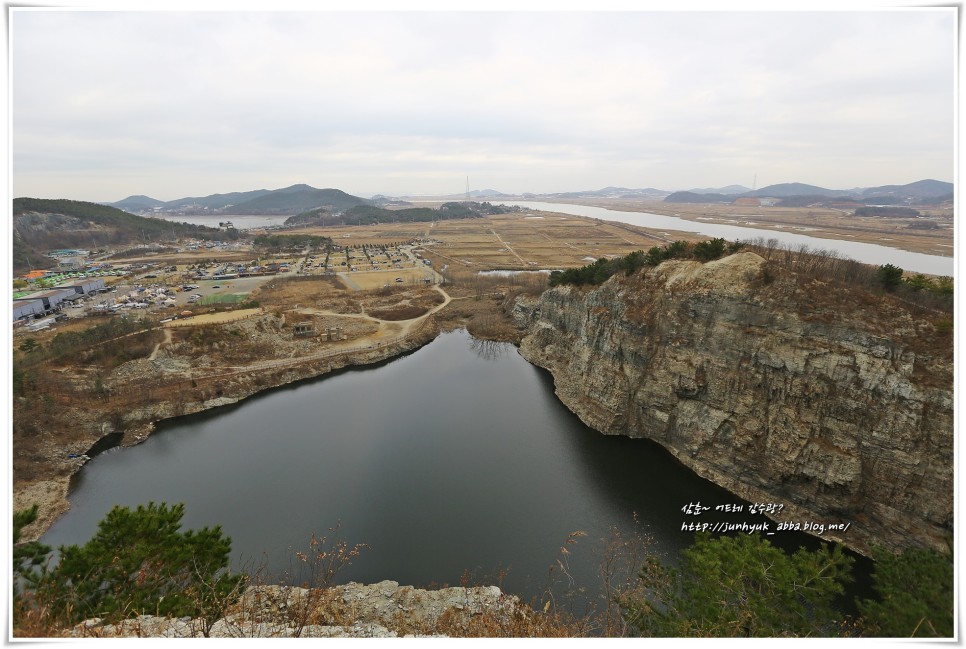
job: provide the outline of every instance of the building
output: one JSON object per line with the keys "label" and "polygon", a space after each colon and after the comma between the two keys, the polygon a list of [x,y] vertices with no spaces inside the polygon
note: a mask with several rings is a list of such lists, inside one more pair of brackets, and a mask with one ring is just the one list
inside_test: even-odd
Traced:
{"label": "building", "polygon": [[734,205],[751,206],[761,206],[761,202],[757,198],[747,197],[737,198],[733,203]]}
{"label": "building", "polygon": [[104,279],[100,278],[84,278],[68,282],[62,283],[56,287],[60,289],[71,289],[76,293],[82,295],[87,295],[95,292],[104,290],[106,287]]}
{"label": "building", "polygon": [[14,321],[35,316],[43,315],[46,310],[42,301],[37,299],[15,299],[13,302],[13,311],[12,316]]}
{"label": "building", "polygon": [[29,295],[26,299],[40,300],[44,307],[44,312],[49,312],[57,309],[66,297],[76,294],[72,289],[51,289]]}
{"label": "building", "polygon": [[86,278],[64,283],[55,288],[24,295],[18,299],[14,299],[12,316],[14,321],[24,318],[41,316],[60,309],[83,296],[106,290],[105,281],[101,278]]}

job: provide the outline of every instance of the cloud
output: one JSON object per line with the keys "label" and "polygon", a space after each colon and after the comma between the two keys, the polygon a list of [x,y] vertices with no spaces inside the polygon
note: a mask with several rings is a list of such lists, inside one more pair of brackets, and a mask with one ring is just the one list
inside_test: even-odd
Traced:
{"label": "cloud", "polygon": [[467,174],[503,191],[558,191],[619,184],[676,188],[743,182],[761,166],[782,171],[775,182],[798,181],[842,187],[952,176],[954,12],[933,10],[858,12],[582,12],[356,12],[131,12],[14,10],[12,22],[13,193],[115,201],[126,194],[173,191],[159,198],[245,189],[240,179],[276,178],[359,191],[451,191]]}

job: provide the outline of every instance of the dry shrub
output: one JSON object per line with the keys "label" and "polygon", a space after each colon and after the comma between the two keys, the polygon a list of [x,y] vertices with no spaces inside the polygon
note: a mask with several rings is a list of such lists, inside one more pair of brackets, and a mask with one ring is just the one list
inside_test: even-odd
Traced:
{"label": "dry shrub", "polygon": [[509,612],[498,606],[496,610],[489,608],[477,615],[469,615],[464,611],[453,608],[446,610],[430,632],[456,638],[563,638],[586,637],[589,629],[587,620],[576,618],[568,614],[549,610],[537,611],[525,606],[516,606]]}
{"label": "dry shrub", "polygon": [[392,321],[410,320],[421,316],[427,314],[427,309],[423,307],[411,304],[401,304],[389,308],[373,309],[368,312],[372,317],[383,320]]}

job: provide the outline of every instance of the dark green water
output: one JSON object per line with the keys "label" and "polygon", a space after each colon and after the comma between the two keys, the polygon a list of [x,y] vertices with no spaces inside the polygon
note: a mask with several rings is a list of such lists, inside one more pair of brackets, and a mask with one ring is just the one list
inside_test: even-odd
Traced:
{"label": "dark green water", "polygon": [[[132,506],[150,501],[185,502],[185,528],[219,524],[232,539],[236,567],[263,565],[281,582],[292,567],[294,549],[305,549],[313,533],[323,535],[339,524],[341,539],[371,546],[339,576],[339,582],[393,580],[409,585],[457,584],[466,570],[477,582],[492,583],[506,569],[505,589],[529,598],[541,593],[566,537],[577,530],[586,532],[567,556],[574,585],[596,598],[601,550],[612,526],[631,533],[634,512],[667,559],[691,542],[692,533],[681,531],[682,507],[695,500],[709,505],[742,502],[683,467],[658,445],[647,441],[603,436],[585,426],[555,398],[551,375],[527,363],[511,345],[479,342],[463,332],[446,333],[414,353],[379,366],[354,370],[268,392],[235,405],[168,422],[140,447],[111,450],[93,459],[76,478],[69,511],[42,539],[53,546],[87,541],[104,515],[115,503]],[[812,541],[801,535],[780,534],[771,538],[791,546]],[[728,520],[764,520],[746,516]]]}

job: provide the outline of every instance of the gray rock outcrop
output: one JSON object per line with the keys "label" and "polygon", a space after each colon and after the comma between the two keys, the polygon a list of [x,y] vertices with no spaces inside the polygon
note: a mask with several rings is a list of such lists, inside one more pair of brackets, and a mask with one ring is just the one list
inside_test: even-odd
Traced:
{"label": "gray rock outcrop", "polygon": [[866,554],[874,543],[896,550],[911,546],[943,547],[953,528],[953,406],[951,349],[922,351],[924,337],[934,335],[933,327],[892,301],[866,304],[833,294],[817,280],[764,280],[765,259],[746,251],[712,262],[670,261],[628,277],[619,275],[592,289],[563,286],[548,290],[538,299],[518,298],[513,316],[527,332],[520,349],[526,359],[552,372],[558,397],[588,425],[603,433],[654,439],[691,469],[748,501],[783,504],[774,521],[849,524],[847,529],[822,533]]}
{"label": "gray rock outcrop", "polygon": [[351,583],[326,589],[312,589],[271,585],[250,587],[224,617],[214,620],[187,618],[171,618],[143,615],[114,624],[105,624],[99,619],[88,620],[71,628],[70,637],[120,638],[124,637],[167,638],[291,638],[295,637],[344,638],[439,637],[433,630],[445,619],[448,628],[458,627],[471,617],[487,614],[498,620],[523,613],[524,608],[517,597],[504,594],[498,587],[456,587],[426,590],[400,585],[392,580],[369,585]]}

